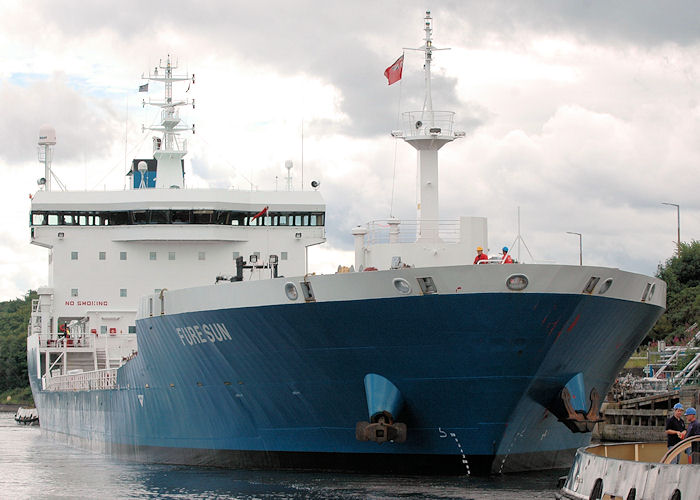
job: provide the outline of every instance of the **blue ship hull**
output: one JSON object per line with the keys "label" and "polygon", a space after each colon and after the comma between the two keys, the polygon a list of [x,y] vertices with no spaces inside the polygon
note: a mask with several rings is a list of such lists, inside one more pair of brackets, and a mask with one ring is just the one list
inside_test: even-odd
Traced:
{"label": "blue ship hull", "polygon": [[[117,389],[73,392],[44,391],[36,374],[36,352],[28,351],[31,383],[43,430],[93,448],[141,460],[171,463],[241,467],[459,473],[498,472],[568,466],[576,449],[589,443],[590,433],[573,433],[544,406],[543,401],[579,372],[588,391],[593,388],[604,396],[622,366],[664,310],[660,306],[583,294],[527,293],[481,293],[406,297],[235,308],[159,316],[137,320],[138,355],[118,370]],[[369,419],[363,377],[374,372],[391,381],[401,392],[405,403],[398,419],[408,427],[407,440],[402,443],[359,442],[355,436],[355,423]]]}

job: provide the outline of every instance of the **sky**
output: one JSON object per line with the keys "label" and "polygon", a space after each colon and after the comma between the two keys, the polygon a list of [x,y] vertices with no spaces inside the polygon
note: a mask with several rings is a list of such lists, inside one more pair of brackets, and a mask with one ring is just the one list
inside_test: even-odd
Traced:
{"label": "sky", "polygon": [[455,111],[455,127],[466,135],[440,150],[440,214],[445,220],[467,215],[487,217],[491,254],[514,242],[519,233],[533,257],[523,252],[521,260],[545,263],[579,264],[579,237],[566,232],[581,233],[584,263],[652,274],[675,252],[678,211],[662,202],[680,205],[681,241],[700,239],[700,142],[700,11],[695,1],[474,0],[351,2],[305,1],[227,2],[222,0],[154,1],[3,0],[0,4],[0,184],[4,217],[0,230],[0,301],[14,298],[47,282],[47,250],[29,244],[29,198],[44,170],[37,158],[38,129],[48,123],[57,132],[53,169],[69,190],[124,189],[126,166],[132,158],[150,156],[152,132],[142,132],[141,125],[154,124],[158,112],[141,106],[140,78],[170,53],[182,71],[196,74],[189,95],[196,100],[196,109],[181,111],[198,132],[187,139],[186,186],[267,190],[285,188],[285,160],[293,160],[294,189],[310,189],[310,180],[318,180],[327,205],[327,242],[310,253],[310,269],[325,273],[353,262],[352,227],[391,215],[407,220],[416,218],[416,151],[389,133],[399,127],[400,112],[420,110],[423,102],[423,60],[421,52],[406,51],[402,80],[388,87],[383,71],[407,49],[422,46],[424,11],[432,11],[434,46],[451,49],[433,53],[433,109]]}

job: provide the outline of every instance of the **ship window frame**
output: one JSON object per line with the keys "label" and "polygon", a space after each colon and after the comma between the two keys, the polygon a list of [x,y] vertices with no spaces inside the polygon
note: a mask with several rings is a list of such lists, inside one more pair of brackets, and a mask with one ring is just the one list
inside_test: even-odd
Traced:
{"label": "ship window frame", "polygon": [[[150,212],[149,223],[152,224],[170,224],[170,210],[151,210]],[[164,222],[159,222],[160,219]]]}
{"label": "ship window frame", "polygon": [[392,282],[395,289],[399,293],[403,295],[408,295],[412,293],[412,288],[410,284],[406,279],[402,278],[394,278]]}
{"label": "ship window frame", "polygon": [[70,259],[71,261],[75,261],[79,260],[79,252],[77,251],[71,251]]}
{"label": "ship window frame", "polygon": [[78,297],[79,295],[79,289],[77,288],[71,288],[71,297]]}
{"label": "ship window frame", "polygon": [[325,212],[306,211],[266,214],[265,216],[253,219],[255,213],[243,211],[219,210],[204,208],[196,209],[149,209],[102,211],[47,211],[43,210],[30,212],[30,218],[29,222],[31,226],[45,225],[56,226],[92,226],[137,225],[155,224],[156,225],[171,224],[175,225],[186,224],[212,225],[284,227],[294,226],[301,227],[309,227],[325,226]]}
{"label": "ship window frame", "polygon": [[280,260],[288,260],[288,252],[286,251],[281,251],[280,254]]}
{"label": "ship window frame", "polygon": [[126,298],[127,296],[127,289],[125,288],[120,288],[120,298]]}
{"label": "ship window frame", "polygon": [[155,251],[149,251],[149,261],[156,261],[157,259],[157,252]]}
{"label": "ship window frame", "polygon": [[127,252],[125,251],[120,251],[120,261],[126,261],[127,259]]}
{"label": "ship window frame", "polygon": [[191,223],[191,210],[170,210],[170,216],[171,224],[187,224]]}
{"label": "ship window frame", "polygon": [[173,261],[176,260],[176,252],[168,252],[168,259],[169,261]]}
{"label": "ship window frame", "polygon": [[284,287],[285,293],[288,299],[292,301],[296,301],[298,298],[299,294],[295,284],[291,282],[287,282]]}
{"label": "ship window frame", "polygon": [[106,251],[99,251],[98,254],[98,260],[101,261],[106,261]]}
{"label": "ship window frame", "polygon": [[522,291],[526,289],[529,285],[529,278],[525,274],[517,273],[509,276],[506,280],[506,286],[509,290],[514,291]]}
{"label": "ship window frame", "polygon": [[198,261],[205,261],[206,259],[206,252],[204,251],[198,251]]}
{"label": "ship window frame", "polygon": [[129,212],[131,221],[133,225],[138,225],[149,224],[150,220],[150,215],[148,210],[134,210]]}

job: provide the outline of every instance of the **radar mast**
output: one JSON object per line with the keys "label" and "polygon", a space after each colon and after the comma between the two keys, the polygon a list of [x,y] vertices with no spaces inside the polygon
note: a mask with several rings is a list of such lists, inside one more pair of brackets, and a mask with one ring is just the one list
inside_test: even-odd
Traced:
{"label": "radar mast", "polygon": [[142,79],[164,83],[164,100],[143,100],[143,106],[149,105],[161,108],[161,120],[159,126],[145,127],[141,129],[162,132],[162,140],[154,140],[154,150],[153,155],[157,162],[156,188],[184,188],[184,170],[182,164],[182,159],[187,153],[187,140],[179,138],[179,133],[185,131],[195,132],[195,125],[190,127],[181,123],[178,108],[182,106],[190,106],[195,107],[194,99],[173,100],[173,82],[190,81],[190,85],[195,83],[194,74],[175,75],[172,70],[177,69],[177,63],[173,64],[169,54],[164,65],[162,61],[147,75],[142,75]]}

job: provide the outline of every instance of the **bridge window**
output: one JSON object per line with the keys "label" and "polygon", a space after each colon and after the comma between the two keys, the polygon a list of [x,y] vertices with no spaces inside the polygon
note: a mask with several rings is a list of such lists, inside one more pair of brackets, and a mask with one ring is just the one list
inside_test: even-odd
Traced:
{"label": "bridge window", "polygon": [[120,260],[125,261],[127,260],[127,252],[123,251],[121,252],[120,253]]}
{"label": "bridge window", "polygon": [[103,261],[106,260],[106,252],[102,251],[100,251],[98,255],[98,259]]}
{"label": "bridge window", "polygon": [[186,210],[173,210],[171,213],[171,221],[176,224],[189,223],[190,221],[190,212]]}
{"label": "bridge window", "polygon": [[253,219],[257,212],[252,212],[206,209],[187,210],[181,209],[171,210],[135,210],[96,212],[33,211],[30,215],[30,222],[31,226],[44,225],[69,225],[92,226],[159,224],[195,224],[249,226],[325,226],[325,214],[321,212],[296,212],[276,213],[273,209],[269,213]]}
{"label": "bridge window", "polygon": [[133,224],[147,224],[149,221],[149,214],[148,212],[144,210],[145,211],[134,211],[132,212],[132,216]]}
{"label": "bridge window", "polygon": [[127,297],[127,289],[123,288],[121,289],[120,290],[120,297]]}
{"label": "bridge window", "polygon": [[72,251],[71,254],[71,260],[78,260],[78,252],[76,251]]}
{"label": "bridge window", "polygon": [[149,253],[149,260],[152,261],[156,261],[157,259],[157,252],[152,251],[150,252]]}
{"label": "bridge window", "polygon": [[174,252],[169,252],[168,255],[168,260],[174,261],[175,259],[176,261],[176,253]]}

